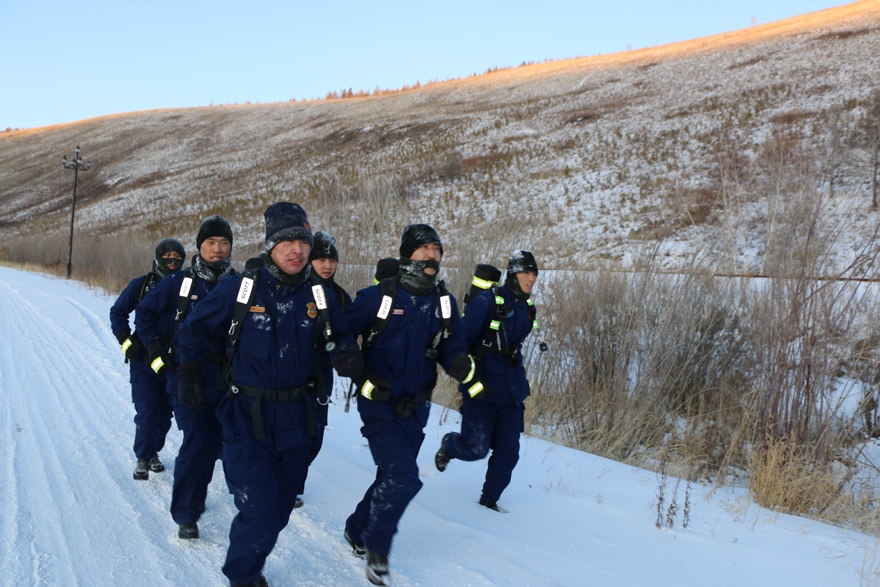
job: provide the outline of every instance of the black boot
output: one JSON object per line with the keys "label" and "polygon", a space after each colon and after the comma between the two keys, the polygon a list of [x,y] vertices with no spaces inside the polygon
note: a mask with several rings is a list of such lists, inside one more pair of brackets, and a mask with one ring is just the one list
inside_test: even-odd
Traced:
{"label": "black boot", "polygon": [[435,455],[435,467],[441,472],[445,471],[449,462],[452,458],[445,448],[445,443],[452,433],[446,433],[442,439],[440,447]]}
{"label": "black boot", "polygon": [[368,580],[374,585],[383,586],[389,585],[390,577],[390,573],[388,563],[388,556],[367,551],[367,567],[366,572]]}
{"label": "black boot", "polygon": [[351,548],[354,555],[359,558],[364,558],[366,554],[366,550],[365,545],[354,542],[346,529],[344,532],[344,538]]}
{"label": "black boot", "polygon": [[234,581],[230,581],[230,587],[268,587],[268,583],[264,575],[261,574],[256,582],[248,583],[247,584]]}
{"label": "black boot", "polygon": [[165,467],[159,458],[158,455],[154,455],[149,461],[149,465],[150,471],[158,473],[165,471]]}
{"label": "black boot", "polygon": [[184,539],[199,539],[199,529],[197,523],[193,522],[194,523],[187,523],[179,524],[179,529],[178,534],[179,538]]}
{"label": "black boot", "polygon": [[136,480],[147,480],[149,477],[149,461],[145,459],[138,459],[136,467],[132,477]]}

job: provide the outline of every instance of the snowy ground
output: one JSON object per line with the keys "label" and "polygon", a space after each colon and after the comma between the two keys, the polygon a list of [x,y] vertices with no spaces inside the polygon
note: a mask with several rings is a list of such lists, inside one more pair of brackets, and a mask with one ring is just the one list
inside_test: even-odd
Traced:
{"label": "snowy ground", "polygon": [[[112,299],[76,283],[0,267],[0,444],[6,453],[0,472],[0,586],[106,586],[226,585],[221,569],[234,508],[218,463],[201,524],[202,540],[181,542],[168,512],[172,475],[181,434],[174,428],[162,456],[170,470],[145,482],[133,481],[132,416],[127,370],[107,320]],[[420,461],[425,486],[406,512],[390,558],[395,586],[580,585],[612,586],[751,585],[845,586],[877,584],[880,579],[880,549],[875,538],[791,516],[780,515],[753,505],[742,491],[709,492],[693,486],[687,529],[680,510],[673,528],[656,529],[658,475],[531,438],[523,438],[521,460],[501,501],[511,512],[501,515],[476,504],[485,464],[453,462],[444,474],[436,472],[431,461],[441,435],[454,427],[454,422],[439,425],[440,408],[434,410]],[[374,469],[360,431],[356,409],[344,414],[339,398],[332,408],[324,449],[311,471],[302,509],[295,510],[264,570],[273,587],[293,585],[367,585],[362,562],[350,555],[341,538],[343,522],[373,477]],[[679,508],[684,504],[684,483],[678,489]]]}

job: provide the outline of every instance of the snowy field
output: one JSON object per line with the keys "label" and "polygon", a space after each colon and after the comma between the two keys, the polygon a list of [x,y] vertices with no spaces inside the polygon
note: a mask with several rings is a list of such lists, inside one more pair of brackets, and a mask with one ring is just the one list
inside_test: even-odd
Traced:
{"label": "snowy field", "polygon": [[[800,587],[871,585],[880,583],[880,548],[875,538],[800,518],[777,514],[754,505],[743,490],[710,492],[702,486],[691,486],[688,528],[682,527],[685,483],[678,486],[679,511],[672,528],[656,528],[658,475],[525,436],[513,482],[500,501],[511,512],[499,514],[476,504],[486,464],[454,461],[443,475],[433,468],[433,455],[443,434],[455,427],[454,418],[440,426],[438,407],[433,412],[420,459],[424,487],[406,512],[389,561],[395,586],[567,586],[796,585]],[[6,455],[0,473],[0,561],[0,586],[225,586],[222,568],[229,526],[235,510],[218,462],[197,541],[181,541],[168,511],[175,454],[182,438],[174,427],[162,456],[169,470],[144,482],[133,480],[133,416],[127,368],[109,327],[108,312],[114,299],[81,284],[0,267],[0,443]],[[323,450],[311,470],[302,508],[294,511],[264,571],[272,587],[367,585],[362,561],[351,556],[342,539],[343,522],[373,478],[374,469],[355,408],[345,414],[338,392]]]}

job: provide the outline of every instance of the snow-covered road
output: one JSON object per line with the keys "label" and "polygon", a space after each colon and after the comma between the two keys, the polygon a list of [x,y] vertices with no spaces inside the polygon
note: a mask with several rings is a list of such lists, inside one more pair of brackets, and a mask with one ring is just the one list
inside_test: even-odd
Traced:
{"label": "snow-covered road", "polygon": [[[173,428],[162,456],[169,470],[144,482],[133,481],[132,414],[127,368],[107,322],[112,298],[77,283],[0,267],[0,449],[4,454],[0,471],[0,586],[194,586],[227,584],[221,572],[229,526],[235,511],[218,462],[197,541],[180,541],[168,510],[179,432]],[[774,514],[750,504],[741,490],[707,497],[703,487],[693,487],[689,528],[681,528],[681,513],[673,529],[655,528],[657,475],[531,438],[524,438],[519,466],[502,502],[512,513],[499,515],[476,504],[485,464],[453,462],[442,476],[433,469],[432,456],[443,433],[454,428],[455,421],[439,425],[440,410],[435,408],[420,459],[424,488],[406,513],[390,559],[396,585],[444,586],[535,585],[729,585],[867,585],[878,580],[878,548],[876,539],[799,518]],[[360,433],[356,409],[344,414],[339,400],[332,405],[325,445],[310,474],[302,509],[295,510],[264,570],[271,585],[367,585],[361,562],[350,555],[340,537],[344,521],[375,474],[371,459]]]}

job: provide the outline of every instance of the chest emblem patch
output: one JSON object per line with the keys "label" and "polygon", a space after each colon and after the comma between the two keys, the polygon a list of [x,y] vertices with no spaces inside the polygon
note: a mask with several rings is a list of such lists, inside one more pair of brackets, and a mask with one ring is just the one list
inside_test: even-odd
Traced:
{"label": "chest emblem patch", "polygon": [[316,304],[313,302],[309,302],[307,305],[307,315],[311,318],[316,318],[318,314]]}

